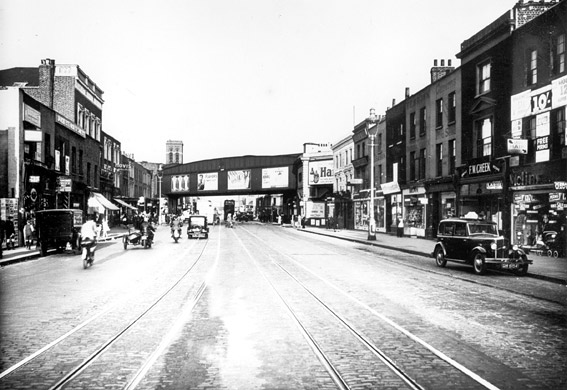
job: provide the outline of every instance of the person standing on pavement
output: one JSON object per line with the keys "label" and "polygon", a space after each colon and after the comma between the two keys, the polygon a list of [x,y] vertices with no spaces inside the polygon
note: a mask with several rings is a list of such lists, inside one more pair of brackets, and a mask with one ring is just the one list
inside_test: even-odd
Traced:
{"label": "person standing on pavement", "polygon": [[403,219],[399,217],[398,219],[397,228],[397,236],[399,237],[403,237],[404,233],[404,224]]}
{"label": "person standing on pavement", "polygon": [[4,220],[0,217],[0,260],[3,256],[3,243],[5,236],[5,231],[6,225]]}
{"label": "person standing on pavement", "polygon": [[15,228],[14,223],[11,216],[9,216],[6,225],[5,236],[6,234],[6,244],[7,250],[11,249],[15,249]]}
{"label": "person standing on pavement", "polygon": [[33,242],[33,236],[35,228],[34,228],[32,219],[30,217],[25,224],[23,231],[25,246],[26,246],[29,251]]}

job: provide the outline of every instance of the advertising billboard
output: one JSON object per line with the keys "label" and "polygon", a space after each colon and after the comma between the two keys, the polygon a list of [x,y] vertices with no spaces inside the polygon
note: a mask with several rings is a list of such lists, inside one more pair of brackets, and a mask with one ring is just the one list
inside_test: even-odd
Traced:
{"label": "advertising billboard", "polygon": [[277,168],[266,168],[262,169],[262,188],[283,188],[288,187],[289,183],[289,178],[288,167],[279,167]]}
{"label": "advertising billboard", "polygon": [[201,173],[197,175],[197,191],[218,191],[218,175],[217,171],[212,173]]}
{"label": "advertising billboard", "polygon": [[229,190],[250,189],[250,176],[251,174],[250,170],[239,170],[235,171],[227,171],[227,187]]}
{"label": "advertising billboard", "polygon": [[334,179],[333,160],[328,160],[324,161],[315,161],[309,162],[309,185],[331,185],[334,183]]}

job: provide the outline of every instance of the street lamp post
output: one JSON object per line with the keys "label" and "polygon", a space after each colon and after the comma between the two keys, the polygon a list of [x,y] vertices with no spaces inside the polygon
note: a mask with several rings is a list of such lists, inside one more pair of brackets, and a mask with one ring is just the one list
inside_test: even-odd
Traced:
{"label": "street lamp post", "polygon": [[158,224],[162,224],[161,205],[161,200],[162,196],[161,189],[163,173],[162,164],[159,164],[158,167],[157,171],[158,185]]}
{"label": "street lamp post", "polygon": [[374,200],[375,192],[374,185],[375,187],[374,178],[374,164],[375,142],[376,134],[377,136],[378,127],[376,123],[377,119],[374,108],[370,109],[370,115],[366,122],[366,133],[370,140],[371,151],[370,172],[370,211],[369,209],[370,216],[369,221],[368,240],[376,240],[376,223],[374,215]]}

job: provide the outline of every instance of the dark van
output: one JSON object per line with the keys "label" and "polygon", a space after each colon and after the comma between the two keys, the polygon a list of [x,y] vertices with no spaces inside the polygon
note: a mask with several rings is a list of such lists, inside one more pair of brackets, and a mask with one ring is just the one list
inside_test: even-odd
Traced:
{"label": "dark van", "polygon": [[83,223],[83,214],[82,210],[76,209],[53,209],[51,210],[44,210],[36,212],[36,229],[41,256],[47,256],[47,249],[55,249],[60,250],[69,247],[76,253],[80,253],[80,230]]}

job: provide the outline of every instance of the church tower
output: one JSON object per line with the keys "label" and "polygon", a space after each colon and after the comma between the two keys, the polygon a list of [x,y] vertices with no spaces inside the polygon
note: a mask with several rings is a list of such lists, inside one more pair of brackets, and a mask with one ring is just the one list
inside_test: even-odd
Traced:
{"label": "church tower", "polygon": [[183,164],[183,142],[176,140],[168,140],[166,143],[166,159],[165,157],[166,164]]}

